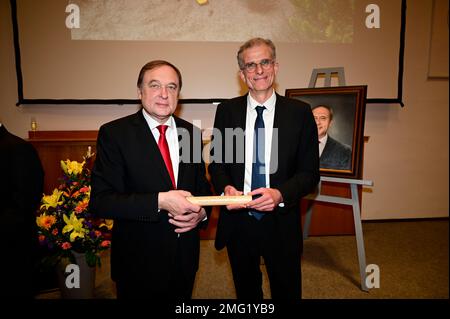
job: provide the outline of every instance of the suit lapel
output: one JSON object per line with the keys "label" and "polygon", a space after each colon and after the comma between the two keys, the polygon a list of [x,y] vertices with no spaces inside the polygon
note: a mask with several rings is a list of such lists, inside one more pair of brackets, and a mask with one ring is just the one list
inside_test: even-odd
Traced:
{"label": "suit lapel", "polygon": [[150,171],[152,175],[158,175],[154,177],[159,179],[164,182],[164,187],[168,189],[172,189],[172,183],[168,172],[163,159],[156,141],[143,115],[141,109],[136,115],[133,123],[136,127],[136,140],[138,149],[142,151],[145,155],[144,156],[149,159],[145,162],[149,164],[142,168],[149,171]]}
{"label": "suit lapel", "polygon": [[192,179],[191,181],[188,176],[192,176],[188,172],[193,166],[191,165],[203,162],[202,161],[201,154],[202,146],[202,140],[201,131],[198,129],[194,129],[193,125],[175,116],[174,119],[177,127],[179,146],[179,156],[178,177],[178,185],[184,189],[189,189],[192,184]]}
{"label": "suit lapel", "polygon": [[7,132],[7,131],[4,125],[2,124],[0,127],[0,135],[1,137],[6,136]]}
{"label": "suit lapel", "polygon": [[[281,96],[277,94],[274,117],[272,138],[271,153],[271,165],[274,165],[274,163],[280,164],[280,159],[281,151],[285,147],[290,147],[287,145],[281,145],[285,139],[283,136],[282,138],[280,128],[285,128],[286,125],[283,123],[286,116],[290,115],[283,111],[283,101]],[[277,175],[278,169],[276,169],[273,174],[270,174],[270,185],[276,184]],[[273,171],[271,166],[270,171],[271,172]]]}
{"label": "suit lapel", "polygon": [[236,111],[237,116],[236,121],[236,127],[241,128],[244,132],[246,128],[247,103],[247,95],[241,97],[238,104],[237,104],[239,108],[238,111],[237,113]]}
{"label": "suit lapel", "polygon": [[[238,128],[245,132],[246,128],[247,106],[247,98],[248,94],[239,97],[234,105],[235,111],[231,113],[233,117],[231,123],[231,129],[235,129]],[[236,176],[238,176],[238,180],[236,185],[238,189],[243,189],[244,185],[245,173],[245,163],[238,163],[231,168],[235,171]],[[233,142],[234,152],[234,156],[238,155],[237,145]],[[246,135],[244,134],[244,151],[243,149],[244,158],[245,160],[246,148],[245,146],[246,142]],[[225,140],[226,133],[223,139]],[[225,154],[222,155],[225,156]]]}
{"label": "suit lapel", "polygon": [[[184,175],[186,167],[187,162],[186,164],[183,160],[182,161],[183,155],[182,153],[183,149],[180,145],[181,141],[182,143],[182,138],[189,138],[189,149],[190,148],[192,144],[191,137],[191,133],[188,129],[184,124],[178,117],[174,116],[173,116],[176,124],[179,146],[179,162],[178,169],[177,184],[177,188],[182,189],[183,187],[184,179]],[[188,133],[189,131],[189,136],[186,136],[186,129]],[[192,152],[191,148],[190,151],[191,152]]]}

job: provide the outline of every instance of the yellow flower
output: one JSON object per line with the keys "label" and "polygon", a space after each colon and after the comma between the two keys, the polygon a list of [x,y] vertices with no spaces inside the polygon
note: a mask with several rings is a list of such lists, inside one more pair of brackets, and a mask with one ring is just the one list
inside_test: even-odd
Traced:
{"label": "yellow flower", "polygon": [[77,219],[77,218],[74,212],[70,216],[70,220],[64,213],[63,217],[64,221],[66,224],[63,229],[62,231],[64,234],[70,232],[70,242],[74,242],[77,237],[84,238],[85,234],[88,232],[87,229],[83,228],[83,224],[84,218]]}
{"label": "yellow flower", "polygon": [[62,161],[61,159],[61,167],[65,174],[72,175],[72,174],[77,175],[81,173],[83,169],[85,162],[84,160],[82,163],[80,163],[76,161],[70,161],[68,158],[66,161]]}
{"label": "yellow flower", "polygon": [[63,192],[56,189],[54,189],[52,194],[50,195],[44,195],[42,199],[42,201],[41,210],[44,206],[47,210],[50,206],[51,207],[55,208],[57,205],[60,205],[64,202],[59,200]]}
{"label": "yellow flower", "polygon": [[105,219],[104,221],[106,222],[100,224],[99,227],[99,228],[106,227],[107,227],[108,230],[111,230],[113,226],[113,220],[109,219]]}
{"label": "yellow flower", "polygon": [[44,213],[43,215],[36,217],[36,224],[41,228],[43,228],[49,230],[54,223],[55,225],[56,219],[56,217],[52,215],[47,215]]}

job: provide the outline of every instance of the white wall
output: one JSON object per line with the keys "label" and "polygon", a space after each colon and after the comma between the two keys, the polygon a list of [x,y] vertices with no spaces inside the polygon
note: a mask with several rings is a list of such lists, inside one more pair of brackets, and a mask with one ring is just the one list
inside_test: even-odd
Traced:
{"label": "white wall", "polygon": [[367,109],[365,135],[371,136],[365,151],[364,178],[373,179],[375,184],[371,193],[364,193],[362,210],[364,219],[409,218],[448,216],[449,166],[449,101],[448,80],[427,80],[428,66],[428,50],[430,38],[432,9],[432,1],[408,0],[405,58],[404,89],[404,97],[405,107],[385,105],[369,105]]}

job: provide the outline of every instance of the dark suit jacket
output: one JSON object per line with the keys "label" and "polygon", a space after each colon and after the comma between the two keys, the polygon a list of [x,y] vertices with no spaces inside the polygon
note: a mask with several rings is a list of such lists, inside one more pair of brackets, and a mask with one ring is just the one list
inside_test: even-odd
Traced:
{"label": "dark suit jacket", "polygon": [[[178,239],[173,226],[168,221],[167,211],[158,211],[158,193],[171,190],[172,184],[157,144],[141,111],[103,125],[99,130],[96,159],[92,172],[92,187],[90,205],[94,213],[100,217],[114,219],[111,253],[111,272],[113,280],[145,285],[156,291],[168,288],[169,277],[174,268],[175,255],[178,244],[182,252],[183,268],[189,276],[195,275],[198,268],[199,250],[199,227],[183,234]],[[203,161],[193,163],[192,158],[194,154],[191,147],[190,163],[180,161],[177,189],[189,191],[194,195],[210,195],[210,187],[205,176],[205,167]],[[185,130],[190,134],[189,146],[191,146],[194,131],[201,145],[200,130],[183,120],[174,116],[178,132]]]}
{"label": "dark suit jacket", "polygon": [[[267,214],[273,216],[276,227],[276,236],[282,250],[289,254],[300,255],[302,247],[302,238],[299,203],[301,198],[311,192],[316,186],[319,180],[319,165],[317,128],[309,105],[300,101],[286,98],[277,94],[274,119],[274,128],[278,129],[278,152],[274,148],[275,138],[272,143],[271,164],[272,166],[277,155],[278,169],[270,175],[270,187],[278,189],[282,194],[285,206],[276,208],[274,212]],[[221,104],[217,108],[214,126],[224,135],[225,128],[240,128],[245,131],[247,100],[247,96],[242,96],[227,101]],[[222,160],[213,162],[208,167],[215,189],[218,194],[222,193],[226,185],[232,185],[239,190],[243,190],[244,180],[244,163],[226,163]],[[235,232],[247,211],[245,210],[230,212],[223,206],[219,218],[215,244],[218,249],[224,248],[230,236],[236,236]],[[236,144],[232,148],[236,155]],[[225,149],[223,148],[222,153],[225,157]]]}
{"label": "dark suit jacket", "polygon": [[2,231],[2,239],[0,243],[0,250],[4,257],[0,263],[0,274],[2,274],[2,287],[0,291],[0,296],[26,296],[31,297],[32,293],[33,266],[36,262],[37,244],[37,232],[35,222],[36,214],[43,191],[43,182],[44,174],[38,154],[31,144],[7,131],[3,124],[0,128],[0,165],[1,169],[0,198],[0,227]]}
{"label": "dark suit jacket", "polygon": [[351,154],[352,152],[350,147],[332,138],[328,135],[327,142],[322,153],[320,157],[320,168],[339,169],[351,169]]}

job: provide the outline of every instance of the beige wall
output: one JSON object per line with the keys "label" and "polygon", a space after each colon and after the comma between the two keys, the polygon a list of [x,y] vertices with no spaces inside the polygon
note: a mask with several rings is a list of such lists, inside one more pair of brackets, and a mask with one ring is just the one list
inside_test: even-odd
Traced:
{"label": "beige wall", "polygon": [[[449,115],[448,80],[427,80],[428,64],[428,49],[430,38],[432,2],[421,0],[408,0],[404,85],[404,109],[397,105],[368,105],[366,113],[365,135],[370,137],[365,150],[364,179],[374,180],[374,187],[366,189],[363,194],[362,219],[421,218],[448,216],[449,141],[448,120]],[[122,116],[130,114],[136,110],[136,106],[51,106],[41,105],[16,107],[17,93],[9,0],[0,0],[0,89],[0,119],[11,132],[26,138],[31,118],[36,118],[39,130],[88,130],[97,129],[103,123]],[[215,109],[208,105],[188,105],[181,108],[180,115],[189,120],[201,118],[203,128],[211,127]],[[283,59],[283,66],[289,65],[289,55]]]}

